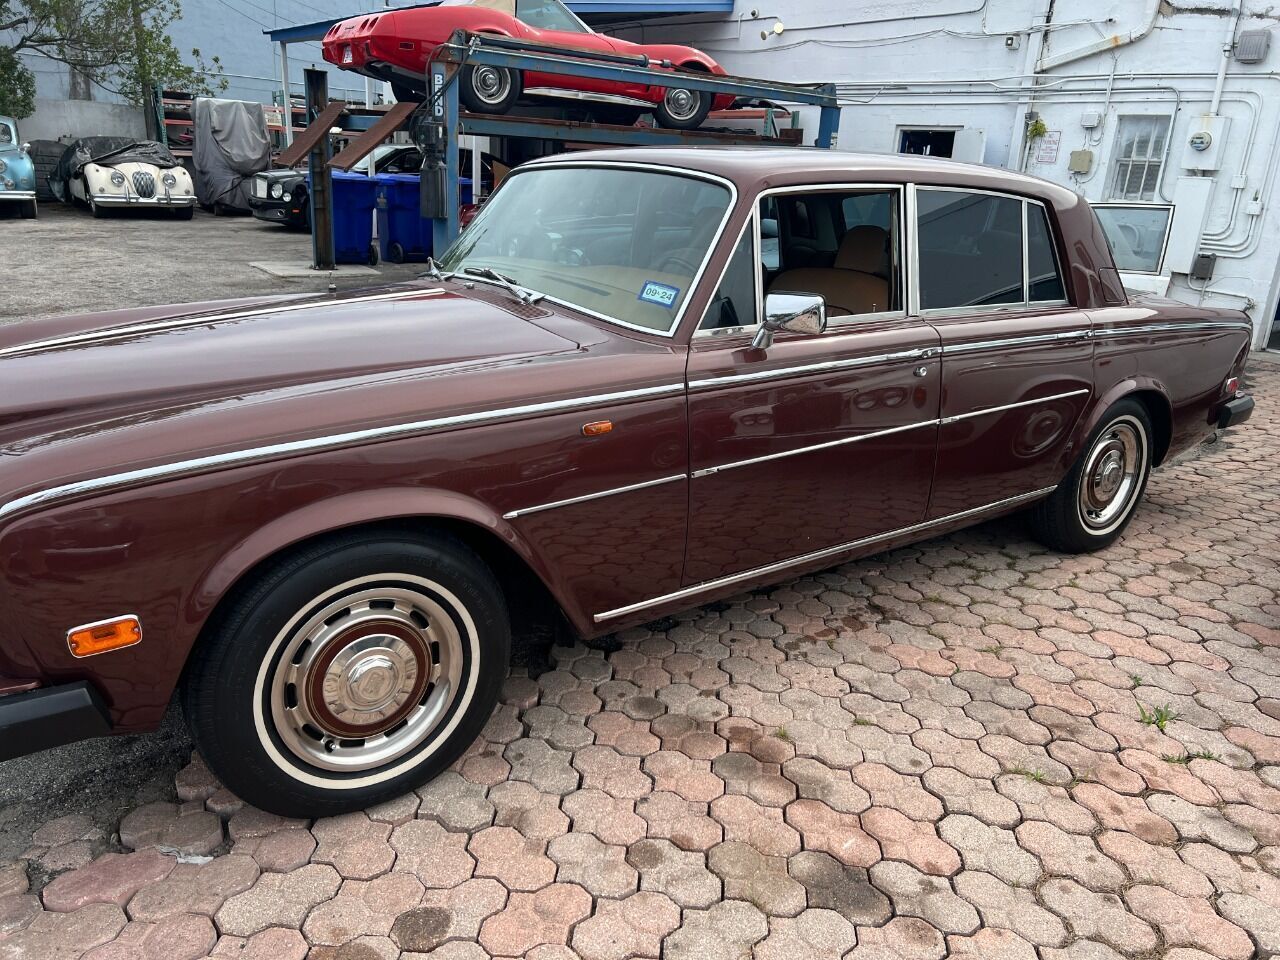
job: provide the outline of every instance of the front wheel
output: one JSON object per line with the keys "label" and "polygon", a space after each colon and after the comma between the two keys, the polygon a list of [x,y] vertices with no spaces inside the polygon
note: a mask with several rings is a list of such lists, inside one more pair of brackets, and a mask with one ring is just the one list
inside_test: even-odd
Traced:
{"label": "front wheel", "polygon": [[463,68],[460,78],[459,98],[467,108],[478,113],[493,114],[504,114],[514,105],[521,92],[520,73],[510,69],[487,65],[476,65]]}
{"label": "front wheel", "polygon": [[38,215],[38,204],[37,200],[33,199],[22,202],[20,212],[22,219],[36,219]]}
{"label": "front wheel", "polygon": [[511,630],[501,589],[487,566],[463,544],[448,537],[385,534],[350,534],[304,551],[268,569],[234,599],[198,647],[184,682],[183,705],[197,745],[211,768],[236,795],[265,810],[287,816],[320,817],[359,809],[410,791],[445,770],[477,736],[494,707],[508,662]]}
{"label": "front wheel", "polygon": [[194,213],[194,206],[174,207],[172,213],[174,219],[181,220],[189,220],[193,219]]}
{"label": "front wheel", "polygon": [[1030,518],[1035,535],[1045,544],[1062,552],[1079,553],[1101,549],[1117,540],[1133,515],[1145,489],[1151,469],[1152,425],[1145,407],[1135,400],[1122,400],[1109,409],[1089,437],[1082,454],[1054,493],[1031,509]]}

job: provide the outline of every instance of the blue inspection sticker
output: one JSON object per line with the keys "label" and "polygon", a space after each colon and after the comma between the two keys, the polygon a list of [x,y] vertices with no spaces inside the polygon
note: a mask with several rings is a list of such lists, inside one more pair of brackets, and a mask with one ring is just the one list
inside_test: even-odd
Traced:
{"label": "blue inspection sticker", "polygon": [[653,281],[646,281],[639,295],[638,300],[658,305],[668,309],[672,309],[680,292],[679,288]]}

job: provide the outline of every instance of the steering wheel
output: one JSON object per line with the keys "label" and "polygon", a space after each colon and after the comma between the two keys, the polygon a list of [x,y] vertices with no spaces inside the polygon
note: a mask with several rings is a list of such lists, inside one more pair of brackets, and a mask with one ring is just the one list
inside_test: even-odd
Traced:
{"label": "steering wheel", "polygon": [[679,255],[670,255],[660,263],[658,269],[662,273],[667,273],[674,272],[667,269],[668,265],[674,265],[683,269],[691,277],[697,273],[697,267]]}

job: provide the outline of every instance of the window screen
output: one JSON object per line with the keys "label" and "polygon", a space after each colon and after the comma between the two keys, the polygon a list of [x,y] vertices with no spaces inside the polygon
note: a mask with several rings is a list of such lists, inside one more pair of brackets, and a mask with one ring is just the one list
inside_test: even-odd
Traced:
{"label": "window screen", "polygon": [[1022,202],[1015,198],[986,194],[924,188],[917,192],[921,308],[936,309],[1024,303],[1023,283]]}
{"label": "window screen", "polygon": [[756,310],[756,266],[754,262],[752,229],[748,226],[737,246],[718,288],[708,306],[699,328],[705,330],[720,329],[743,326],[752,326],[757,323]]}
{"label": "window screen", "polygon": [[1066,299],[1065,288],[1059,269],[1045,209],[1037,203],[1027,203],[1027,248],[1029,272],[1029,301],[1034,302],[1061,301]]}
{"label": "window screen", "polygon": [[1124,116],[1119,119],[1116,141],[1118,145],[1114,161],[1110,195],[1111,199],[1122,200],[1151,201],[1156,198],[1171,119],[1167,116]]}

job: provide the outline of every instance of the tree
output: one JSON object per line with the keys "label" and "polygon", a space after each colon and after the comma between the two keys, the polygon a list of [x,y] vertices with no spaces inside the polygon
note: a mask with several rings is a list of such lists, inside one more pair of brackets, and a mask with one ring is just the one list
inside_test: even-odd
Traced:
{"label": "tree", "polygon": [[148,84],[173,88],[208,95],[227,88],[226,80],[217,75],[221,61],[215,56],[206,64],[198,49],[192,49],[188,63],[168,35],[168,28],[181,14],[180,0],[0,0],[0,114],[24,117],[34,111],[34,75],[19,54],[36,55],[65,65],[103,89],[120,95],[133,104],[146,104]]}

